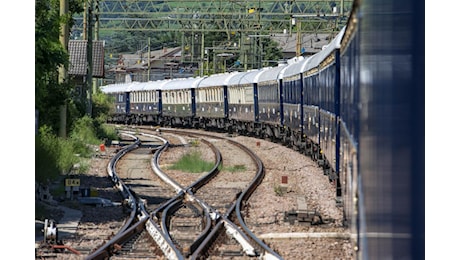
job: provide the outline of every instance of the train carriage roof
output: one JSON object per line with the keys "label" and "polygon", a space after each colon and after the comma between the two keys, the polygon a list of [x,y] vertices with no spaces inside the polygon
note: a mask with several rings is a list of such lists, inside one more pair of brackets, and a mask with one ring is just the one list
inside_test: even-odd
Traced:
{"label": "train carriage roof", "polygon": [[266,68],[257,70],[252,70],[245,72],[239,73],[229,79],[228,85],[234,85],[247,84],[256,83],[255,80],[258,74],[263,72],[263,71],[268,69],[269,68]]}
{"label": "train carriage roof", "polygon": [[165,79],[167,80],[159,80],[146,82],[145,85],[144,90],[157,90],[162,89],[162,87],[170,81],[172,80],[168,79]]}
{"label": "train carriage roof", "polygon": [[282,78],[284,78],[299,74],[306,71],[306,68],[310,61],[311,57],[309,57],[307,58],[292,64],[288,65],[288,66],[283,72],[282,70],[282,75],[279,76]]}
{"label": "train carriage roof", "polygon": [[208,77],[199,82],[198,86],[196,87],[200,88],[204,87],[221,86],[227,85],[232,77],[234,77],[238,74],[240,74],[240,72],[234,72],[230,73],[227,73],[215,74]]}
{"label": "train carriage roof", "polygon": [[109,93],[117,93],[130,92],[132,87],[140,83],[138,82],[130,82],[128,83],[123,83],[111,84],[101,87],[101,91],[108,94]]}
{"label": "train carriage roof", "polygon": [[341,39],[342,39],[346,27],[343,27],[341,30],[331,42],[321,51],[317,53],[311,57],[311,61],[307,63],[306,71],[316,67],[327,57],[336,49],[340,48]]}
{"label": "train carriage roof", "polygon": [[129,89],[131,92],[136,91],[140,91],[144,90],[145,86],[146,86],[146,82],[132,82],[132,83],[129,87]]}
{"label": "train carriage roof", "polygon": [[285,65],[281,65],[281,66],[270,68],[263,70],[261,73],[257,74],[256,78],[255,79],[256,83],[267,81],[270,81],[279,79],[280,77],[281,72],[287,68],[289,66]]}
{"label": "train carriage roof", "polygon": [[197,88],[199,82],[203,80],[205,78],[203,77],[195,77],[193,78],[183,78],[171,80],[163,84],[161,87],[162,90],[171,90],[184,89]]}

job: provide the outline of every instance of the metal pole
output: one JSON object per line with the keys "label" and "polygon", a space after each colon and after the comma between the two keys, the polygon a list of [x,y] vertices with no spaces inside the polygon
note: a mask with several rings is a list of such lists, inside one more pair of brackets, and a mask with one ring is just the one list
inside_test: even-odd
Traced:
{"label": "metal pole", "polygon": [[[99,39],[99,29],[100,25],[99,20],[99,0],[94,0],[95,5],[94,10],[94,37],[93,37],[95,41],[98,41]],[[97,89],[99,86],[98,82],[99,83],[98,79],[93,79],[92,82],[92,94],[96,94],[97,93]]]}
{"label": "metal pole", "polygon": [[151,66],[150,62],[151,56],[150,57],[151,53],[150,54],[151,50],[150,48],[151,46],[150,37],[148,37],[148,64],[147,79],[148,77],[147,82],[150,81],[150,72]]}
{"label": "metal pole", "polygon": [[297,33],[296,50],[296,55],[297,57],[300,56],[301,48],[301,22],[300,19],[297,23]]}
{"label": "metal pole", "polygon": [[204,32],[202,29],[201,36],[201,49],[200,53],[201,51],[200,68],[200,76],[202,77],[204,73],[204,51],[205,45],[204,47],[205,41],[204,43],[205,37]]}
{"label": "metal pole", "polygon": [[88,0],[87,11],[88,15],[87,20],[88,25],[87,28],[87,63],[86,88],[86,93],[87,101],[86,112],[89,117],[93,116],[92,115],[92,74],[93,70],[92,57],[92,44],[93,40],[92,29],[93,25],[92,24],[92,14],[93,4],[92,0]]}
{"label": "metal pole", "polygon": [[[66,123],[67,105],[65,100],[63,105],[60,106],[60,121],[59,136],[65,138],[66,138]],[[68,23],[66,22],[61,24],[60,42],[67,51],[68,45],[69,38],[68,31]],[[66,16],[68,12],[69,6],[68,0],[60,0],[60,16]],[[59,67],[59,84],[64,83],[68,77],[68,73],[64,66]]]}
{"label": "metal pole", "polygon": [[341,0],[341,4],[340,15],[343,16],[344,12],[344,0]]}
{"label": "metal pole", "polygon": [[87,40],[87,14],[86,9],[87,11],[88,2],[86,1],[84,1],[83,6],[84,11],[83,14],[83,27],[82,36],[83,40]]}

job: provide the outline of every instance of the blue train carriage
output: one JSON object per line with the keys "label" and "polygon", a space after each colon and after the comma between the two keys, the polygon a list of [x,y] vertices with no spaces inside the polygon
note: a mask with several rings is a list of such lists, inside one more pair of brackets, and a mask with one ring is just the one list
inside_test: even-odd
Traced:
{"label": "blue train carriage", "polygon": [[357,38],[359,51],[353,56],[359,67],[359,112],[360,110],[358,152],[360,189],[359,193],[360,255],[362,259],[424,259],[425,238],[424,207],[424,173],[425,161],[424,150],[425,130],[424,113],[425,106],[424,93],[425,58],[424,41],[424,4],[414,0],[406,1],[389,0],[384,2],[372,0],[359,2],[358,29]]}
{"label": "blue train carriage", "polygon": [[280,139],[283,137],[283,129],[281,126],[281,115],[282,115],[280,99],[280,92],[281,80],[280,76],[282,71],[287,68],[287,65],[280,65],[280,66],[267,69],[264,70],[256,76],[255,81],[257,86],[258,100],[258,113],[260,125],[260,137],[265,138],[270,138],[271,140]]}
{"label": "blue train carriage", "polygon": [[151,81],[142,83],[132,89],[130,99],[131,97],[131,112],[132,122],[138,124],[158,124],[161,113],[161,105],[160,101],[161,87],[169,81],[167,80],[160,80],[156,81]]}
{"label": "blue train carriage", "polygon": [[145,93],[143,90],[145,86],[145,82],[133,82],[133,83],[130,88],[129,103],[130,107],[129,112],[130,110],[129,117],[129,123],[132,124],[141,124],[140,120],[142,119],[145,107],[144,106],[145,102],[144,97],[145,97]]}
{"label": "blue train carriage", "polygon": [[231,132],[235,131],[241,133],[254,135],[256,132],[258,121],[258,116],[257,89],[255,81],[256,76],[264,70],[251,70],[251,71],[239,73],[229,78],[228,87],[228,106],[229,124],[233,128],[228,130]]}
{"label": "blue train carriage", "polygon": [[319,141],[320,121],[319,106],[320,102],[319,91],[319,76],[318,72],[317,67],[311,68],[310,66],[311,60],[315,57],[311,57],[306,65],[306,70],[303,74],[303,98],[302,105],[303,103],[304,122],[307,134],[310,141],[309,146],[310,151],[307,153],[311,154],[312,159],[317,160],[319,152]]}
{"label": "blue train carriage", "polygon": [[227,123],[228,121],[228,89],[227,85],[231,77],[235,76],[238,72],[232,73],[225,73],[212,75],[199,82],[196,93],[196,120],[198,120],[199,127],[205,129],[209,129],[226,130],[228,127]]}
{"label": "blue train carriage", "polygon": [[338,162],[339,167],[338,170],[340,182],[340,197],[343,208],[344,216],[344,225],[348,227],[353,235],[355,245],[358,249],[358,243],[357,238],[359,233],[358,216],[359,191],[358,158],[359,122],[359,55],[358,28],[356,8],[353,10],[349,17],[346,29],[341,41],[340,60],[340,109],[340,115],[338,119],[338,127],[340,142],[339,152],[341,156]]}
{"label": "blue train carriage", "polygon": [[130,113],[130,88],[134,83],[118,83],[116,84],[111,84],[101,87],[101,91],[109,96],[109,98],[113,100],[113,105],[110,112],[109,117],[107,120],[109,123],[128,122],[128,116]]}
{"label": "blue train carriage", "polygon": [[284,129],[284,138],[283,142],[287,144],[291,143],[291,139],[296,140],[297,145],[296,146],[300,153],[311,155],[311,143],[310,139],[317,131],[314,130],[316,126],[310,124],[306,126],[304,122],[311,123],[316,115],[316,110],[312,110],[312,113],[305,114],[305,109],[302,109],[302,103],[304,99],[304,72],[310,58],[297,57],[297,61],[288,65],[280,74],[281,82],[282,82],[280,90],[281,94],[280,96],[281,110],[281,116],[280,123]]}
{"label": "blue train carriage", "polygon": [[162,85],[161,89],[162,109],[162,125],[176,126],[181,127],[191,127],[189,126],[198,127],[193,125],[196,110],[195,95],[196,89],[200,81],[205,78],[200,77],[193,78],[189,78],[169,80],[169,81]]}
{"label": "blue train carriage", "polygon": [[[337,121],[340,114],[339,104],[340,70],[340,43],[344,33],[345,26],[335,37],[318,55],[320,62],[318,65],[319,81],[319,95],[321,101],[319,105],[319,120],[320,124],[319,133],[319,141],[320,149],[318,157],[318,164],[324,168],[324,174],[328,176],[331,182],[335,182],[337,189],[337,196],[340,204],[340,182],[338,179],[338,173],[340,137],[337,125]],[[312,59],[312,64],[316,62]]]}

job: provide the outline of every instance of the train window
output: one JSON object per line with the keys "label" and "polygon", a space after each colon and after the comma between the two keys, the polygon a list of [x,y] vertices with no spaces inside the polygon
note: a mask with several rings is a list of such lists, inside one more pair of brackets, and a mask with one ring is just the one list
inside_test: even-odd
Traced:
{"label": "train window", "polygon": [[243,99],[245,104],[252,104],[254,99],[254,95],[253,88],[251,87],[247,87],[246,86],[245,91],[244,95],[245,93],[244,99]]}

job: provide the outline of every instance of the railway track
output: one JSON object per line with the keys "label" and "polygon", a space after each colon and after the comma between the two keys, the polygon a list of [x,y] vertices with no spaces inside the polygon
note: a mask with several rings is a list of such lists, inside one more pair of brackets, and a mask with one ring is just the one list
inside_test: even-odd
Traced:
{"label": "railway track", "polygon": [[[134,140],[133,144],[129,145],[118,152],[116,156],[112,159],[107,167],[108,174],[115,185],[123,196],[125,201],[125,205],[131,212],[130,216],[125,223],[115,235],[109,241],[89,255],[86,259],[106,259],[118,254],[129,250],[122,250],[127,245],[136,239],[145,229],[150,235],[158,247],[168,259],[182,259],[180,254],[170,241],[162,234],[161,229],[149,216],[146,206],[145,200],[141,198],[134,192],[130,188],[117,173],[116,166],[119,160],[130,152],[139,148],[141,141],[132,133],[121,133],[131,138]],[[164,142],[161,148],[167,144]]]}
{"label": "railway track", "polygon": [[[229,192],[222,194],[216,186],[207,185],[214,179],[214,183],[223,183],[225,179],[215,179],[218,174],[221,163],[221,155],[211,143],[207,143],[215,153],[216,163],[213,169],[187,187],[181,186],[161,170],[158,164],[159,156],[168,145],[167,141],[163,140],[164,145],[148,140],[152,143],[140,146],[141,141],[137,138],[138,142],[135,155],[126,155],[125,161],[134,160],[130,157],[136,155],[138,168],[123,170],[128,178],[123,182],[123,178],[112,177],[115,181],[125,183],[120,189],[134,194],[132,200],[137,202],[130,204],[133,211],[132,215],[137,215],[137,224],[128,224],[114,237],[124,237],[123,241],[119,239],[113,239],[92,255],[88,259],[101,259],[108,255],[123,254],[125,258],[136,248],[143,248],[144,252],[134,252],[135,256],[145,254],[145,247],[150,248],[149,253],[162,251],[164,256],[169,259],[182,259],[186,257],[193,259],[202,259],[211,255],[240,255],[243,251],[246,255],[253,256],[262,254],[267,254],[276,258],[280,257],[248,231],[240,214],[241,201],[257,186],[263,176],[263,166],[261,162],[257,163],[258,169],[252,178],[247,178],[250,182],[240,186],[227,188]],[[146,184],[144,178],[137,178],[136,169],[142,172],[147,161],[144,157],[152,153],[152,149],[156,149],[151,162],[153,170],[162,181],[170,186],[175,193],[169,193],[169,197],[163,197],[159,204],[145,203],[147,200],[140,195],[149,196],[151,200],[155,193],[168,188],[152,189],[150,184]],[[215,238],[219,238],[219,245],[231,245],[235,247],[237,241],[242,249],[230,249],[215,250]],[[152,239],[145,238],[139,239],[143,232],[140,226],[145,226]],[[222,233],[228,234],[229,243],[222,239]],[[235,191],[238,196],[234,195],[230,201],[228,194]],[[129,186],[143,187],[136,191]],[[226,210],[223,215],[213,207],[219,207],[220,212]],[[205,201],[213,199],[212,206]],[[233,223],[231,219],[238,220],[237,224]],[[140,246],[138,241],[142,241],[144,246]],[[253,153],[251,159],[256,160]],[[154,209],[150,217],[148,214]],[[152,246],[154,241],[157,246]],[[119,166],[118,171],[123,168]],[[209,186],[212,188],[202,188]]]}
{"label": "railway track", "polygon": [[[252,161],[255,166],[253,174],[243,174],[244,178],[240,177],[239,181],[232,180],[218,179],[226,174],[207,175],[215,177],[210,178],[205,176],[187,188],[189,195],[195,193],[211,180],[217,179],[218,184],[221,180],[238,182],[240,186],[236,188],[237,191],[234,197],[235,198],[232,204],[228,205],[228,196],[223,196],[219,189],[214,188],[212,193],[204,196],[208,199],[215,199],[215,197],[221,198],[217,204],[227,209],[223,215],[204,201],[195,196],[195,198],[203,208],[209,212],[208,207],[214,213],[218,215],[219,219],[216,218],[213,229],[208,233],[206,237],[203,236],[203,242],[194,252],[191,256],[192,259],[200,259],[207,258],[214,252],[212,244],[216,242],[215,238],[219,237],[220,234],[225,231],[231,238],[239,243],[242,249],[237,252],[252,256],[259,256],[277,259],[282,258],[277,254],[254,235],[245,224],[240,212],[243,205],[263,179],[264,174],[262,161],[249,149],[241,144],[230,139],[219,137],[212,135],[169,129],[162,129],[161,132],[178,133],[185,135],[199,136],[204,137],[223,140],[240,149],[247,154],[246,161]],[[230,152],[227,156],[228,160],[235,155]],[[246,179],[248,183],[240,182]],[[239,159],[240,164],[242,159]],[[222,256],[222,253],[217,254]],[[232,177],[239,177],[234,175]]]}
{"label": "railway track", "polygon": [[[109,189],[113,190],[109,196],[114,201],[120,200],[112,195],[124,194],[115,191],[109,183],[113,178],[106,178],[107,161],[116,161],[114,169],[118,177],[135,196],[140,198],[133,223],[139,222],[139,217],[147,216],[147,220],[137,229],[131,230],[124,240],[113,241],[127,221],[120,217],[123,207],[99,208],[110,215],[85,215],[98,209],[83,208],[85,216],[94,216],[80,223],[76,237],[65,239],[65,244],[75,249],[88,259],[124,259],[247,259],[252,258],[250,249],[247,253],[241,243],[232,234],[232,228],[242,232],[243,241],[251,241],[239,222],[235,212],[225,215],[230,208],[236,209],[237,196],[245,187],[243,181],[230,179],[231,175],[236,175],[241,173],[230,168],[238,168],[248,176],[255,176],[256,163],[248,156],[243,159],[244,153],[224,138],[226,135],[193,130],[186,133],[168,132],[166,128],[151,133],[138,127],[129,129],[131,137],[124,135],[120,145],[108,147],[110,156],[97,158],[96,171],[100,175],[97,179],[90,177],[86,182],[105,179],[106,184],[93,187],[105,187],[101,196],[105,197]],[[266,141],[233,135],[230,139],[243,143],[261,155],[267,164],[265,179],[248,201],[241,204],[242,219],[252,232],[267,242],[269,246],[289,259],[324,258],[335,255],[342,259],[349,259],[349,246],[343,228],[338,226],[340,219],[334,216],[334,223],[318,226],[310,226],[308,222],[297,222],[295,217],[293,223],[283,222],[283,215],[293,209],[300,210],[299,198],[305,198],[309,210],[318,211],[327,217],[331,216],[327,210],[332,210],[333,198],[323,191],[330,188],[323,185],[322,172],[316,172],[316,176],[309,171],[299,170],[313,163],[296,158],[297,154],[287,150],[273,159],[269,156],[277,146]],[[218,174],[199,187],[191,188],[194,183],[206,176],[208,172],[196,173],[186,173],[168,168],[185,153],[197,149],[207,161],[216,161],[216,155],[205,141],[213,145],[221,153],[222,161]],[[289,193],[282,196],[274,196],[273,187],[285,171],[289,172],[289,179],[294,185],[289,185]],[[158,168],[175,181],[174,185],[168,185],[152,171],[154,158],[158,152]],[[139,139],[139,145],[116,160],[112,156],[117,152],[121,152],[135,142],[134,137]],[[53,253],[56,259],[82,259],[67,251]],[[209,208],[217,209],[221,217],[212,219],[201,207],[199,201]],[[222,197],[228,200],[213,200],[215,188],[228,195]],[[162,194],[169,192],[168,196],[155,196],[153,190],[163,188]],[[247,242],[255,253],[262,252],[255,243]],[[131,208],[127,204],[123,216],[132,216]],[[159,148],[166,141],[170,142],[168,148],[159,153]],[[107,245],[103,254],[96,256],[94,251],[100,249]],[[331,200],[330,206],[317,204],[325,199]],[[279,161],[293,159],[292,164],[286,165]],[[156,189],[149,188],[148,180],[156,184]],[[212,134],[206,138],[195,133]],[[295,234],[302,230],[313,233]],[[165,139],[160,141],[150,135]],[[161,197],[161,201],[149,199]],[[259,259],[270,257],[260,255]],[[172,186],[181,185],[177,190]],[[141,214],[143,206],[146,213]],[[166,206],[169,212],[164,214]],[[247,169],[241,170],[242,164]]]}

